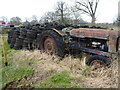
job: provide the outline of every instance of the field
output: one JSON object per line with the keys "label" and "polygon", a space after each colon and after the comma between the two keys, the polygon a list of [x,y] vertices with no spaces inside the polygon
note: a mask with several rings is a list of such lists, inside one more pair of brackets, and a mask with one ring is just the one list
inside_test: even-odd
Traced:
{"label": "field", "polygon": [[[103,68],[95,70],[93,68],[95,67],[89,67],[85,64],[85,60],[90,56],[82,53],[79,56],[67,55],[62,60],[58,57],[56,56],[52,56],[48,55],[45,53],[40,53],[40,51],[38,50],[34,50],[30,51],[26,50],[16,50],[10,49],[8,44],[7,42],[7,38],[5,38],[5,45],[7,52],[7,54],[8,66],[5,66],[4,63],[4,58],[2,57],[0,57],[0,68],[0,76],[2,76],[2,78],[0,78],[0,88],[5,88],[3,89],[10,88],[31,88],[29,89],[38,88],[117,88],[118,86],[118,64],[117,60],[113,60],[112,65],[110,68]],[[1,55],[2,53],[2,49],[0,51]],[[0,46],[1,44],[1,39],[0,41]]]}

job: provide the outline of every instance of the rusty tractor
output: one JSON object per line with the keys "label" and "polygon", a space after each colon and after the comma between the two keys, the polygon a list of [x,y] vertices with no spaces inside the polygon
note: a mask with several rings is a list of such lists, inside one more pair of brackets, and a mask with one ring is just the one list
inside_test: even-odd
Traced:
{"label": "rusty tractor", "polygon": [[91,56],[87,61],[86,59],[86,64],[90,66],[93,65],[99,64],[99,66],[110,66],[111,62],[111,61],[114,57],[112,56],[116,56],[120,55],[118,53],[120,49],[120,32],[115,30],[108,29],[97,27],[80,26],[62,25],[43,25],[37,24],[35,25],[23,26],[19,28],[14,28],[8,32],[8,43],[9,43],[11,48],[13,48],[17,50],[22,49],[27,49],[31,50],[32,49],[38,49],[41,51],[46,52],[50,54],[55,54],[61,57],[64,57],[65,53],[68,52],[82,52],[90,54]]}

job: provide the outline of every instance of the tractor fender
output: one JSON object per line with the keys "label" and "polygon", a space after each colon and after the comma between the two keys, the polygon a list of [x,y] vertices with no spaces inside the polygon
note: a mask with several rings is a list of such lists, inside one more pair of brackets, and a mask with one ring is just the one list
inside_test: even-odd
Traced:
{"label": "tractor fender", "polygon": [[54,28],[51,29],[60,35],[60,36],[64,36],[63,32],[61,30],[61,32],[58,30]]}

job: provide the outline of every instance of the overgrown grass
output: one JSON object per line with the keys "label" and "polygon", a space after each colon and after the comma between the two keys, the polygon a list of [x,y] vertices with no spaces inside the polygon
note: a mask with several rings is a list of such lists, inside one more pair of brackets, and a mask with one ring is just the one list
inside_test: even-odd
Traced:
{"label": "overgrown grass", "polygon": [[[23,53],[27,53],[26,55],[30,58],[34,58],[38,61],[37,62],[35,65],[35,71],[38,72],[42,70],[43,71],[52,71],[48,73],[56,72],[61,73],[62,72],[67,71],[71,73],[68,73],[70,77],[74,78],[75,79],[70,81],[72,82],[68,84],[65,84],[64,81],[62,85],[58,77],[59,75],[56,73],[57,75],[56,77],[55,73],[53,76],[49,77],[46,79],[42,80],[42,82],[40,81],[42,83],[38,83],[36,87],[47,87],[48,84],[48,87],[61,88],[64,86],[65,87],[70,88],[70,84],[72,83],[73,87],[75,88],[79,87],[84,88],[108,88],[112,87],[113,88],[117,88],[118,82],[118,64],[117,60],[113,60],[113,62],[110,68],[101,68],[97,70],[94,70],[93,67],[88,67],[85,63],[86,58],[85,56],[81,58],[75,58],[71,56],[68,56],[63,59],[64,60],[59,60],[59,58],[57,57],[48,55],[44,53],[40,53],[39,51],[29,52],[27,51]],[[66,76],[63,73],[63,75],[64,80]],[[54,79],[58,81],[54,82]],[[56,82],[59,82],[59,84],[56,84]],[[51,78],[51,77],[55,77],[56,78]]]}

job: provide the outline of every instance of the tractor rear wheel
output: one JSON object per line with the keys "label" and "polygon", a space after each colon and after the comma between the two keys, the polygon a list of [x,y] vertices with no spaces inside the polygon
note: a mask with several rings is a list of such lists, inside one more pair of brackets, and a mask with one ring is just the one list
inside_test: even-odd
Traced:
{"label": "tractor rear wheel", "polygon": [[65,47],[64,49],[64,44],[62,36],[61,36],[57,33],[51,30],[47,30],[43,32],[39,35],[38,39],[38,43],[39,47],[37,48],[41,48],[39,49],[43,51],[44,52],[48,52],[46,53],[53,55],[51,54],[55,54],[61,57],[65,56],[64,55],[64,51]]}

